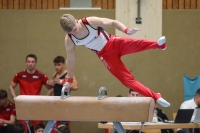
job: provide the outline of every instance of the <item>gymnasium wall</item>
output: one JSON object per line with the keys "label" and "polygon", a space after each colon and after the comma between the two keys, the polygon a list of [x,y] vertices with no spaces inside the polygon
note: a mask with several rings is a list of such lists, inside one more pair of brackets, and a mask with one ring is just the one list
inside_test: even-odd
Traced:
{"label": "gymnasium wall", "polygon": [[[39,9],[37,10],[46,9],[50,9],[50,10],[54,9],[58,9],[61,7],[69,8],[71,4],[70,2],[72,1],[72,3],[76,2],[80,2],[76,0],[71,1],[73,0],[0,0],[0,9],[25,9],[32,10]],[[200,0],[159,0],[162,1],[162,8],[165,9],[200,9]],[[116,9],[115,3],[116,5],[116,0],[91,0],[91,1],[90,5],[93,7],[99,7],[102,9]],[[85,5],[85,3],[82,4]],[[81,1],[84,2],[86,1]]]}
{"label": "gymnasium wall", "polygon": [[[167,114],[170,119],[172,119],[172,113],[176,112],[183,100],[183,82],[182,78],[183,74],[193,77],[200,73],[199,53],[200,45],[199,46],[200,39],[198,36],[200,33],[200,17],[199,19],[200,11],[198,10],[163,10],[163,28],[162,30],[167,39],[167,51],[157,50],[153,50],[126,56],[121,58],[134,75],[136,79],[152,89],[153,91],[161,93],[163,97],[171,103],[170,108],[162,108]],[[65,34],[59,26],[59,18],[64,13],[70,13],[79,18],[87,16],[92,16],[107,17],[115,20],[115,10],[87,11],[79,11],[37,10],[0,10],[0,77],[1,81],[0,88],[9,90],[7,89],[14,75],[25,68],[25,56],[28,54],[33,53],[37,55],[38,59],[37,68],[47,75],[51,78],[54,72],[53,58],[58,55],[66,56],[64,46],[64,38]],[[98,90],[101,86],[105,86],[108,91],[108,96],[115,96],[120,94],[124,96],[128,95],[128,89],[119,83],[119,81],[110,74],[93,52],[83,47],[76,47],[76,75],[79,85],[79,90],[71,93],[71,95],[78,96],[98,96]],[[97,128],[97,122],[72,122],[71,127],[72,133],[84,132],[97,133],[102,133],[105,131]],[[114,34],[114,29],[107,29],[110,33]],[[46,90],[43,86],[42,94],[45,95]],[[18,86],[16,90],[18,94],[19,92]],[[13,99],[9,96],[11,100]]]}
{"label": "gymnasium wall", "polygon": [[[142,31],[143,32],[139,32],[133,36],[130,37],[139,39],[144,38],[150,38],[154,40],[158,39],[162,34],[162,1],[160,0],[156,0],[140,1],[139,6],[138,8],[138,0],[126,0],[124,1],[120,0],[116,0],[116,4],[115,13],[116,20],[120,21],[128,27],[136,27]],[[120,36],[124,35],[124,33],[116,29],[115,31],[116,35]],[[139,25],[138,22],[141,22]],[[137,18],[137,22],[136,24],[136,20]],[[153,31],[153,35],[152,33]]]}

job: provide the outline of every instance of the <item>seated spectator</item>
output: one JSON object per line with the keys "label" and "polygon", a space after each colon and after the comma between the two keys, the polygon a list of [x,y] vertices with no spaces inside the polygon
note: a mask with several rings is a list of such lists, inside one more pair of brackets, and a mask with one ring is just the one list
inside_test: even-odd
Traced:
{"label": "seated spectator", "polygon": [[[183,102],[180,107],[180,109],[195,109],[195,108],[200,106],[200,87],[196,92],[195,96],[191,99]],[[184,133],[188,132],[187,129],[178,129],[178,133]],[[200,129],[198,128],[196,128],[194,132],[195,133],[200,133]],[[195,115],[194,113],[191,120],[193,120],[195,116]],[[193,129],[188,129],[191,130]]]}
{"label": "seated spectator", "polygon": [[200,106],[200,87],[196,92],[195,96],[191,99],[183,102],[180,107],[180,109],[195,109],[195,108]]}
{"label": "seated spectator", "polygon": [[14,103],[10,102],[7,98],[7,92],[5,90],[1,89],[0,90],[0,133],[12,133],[13,131],[14,126],[15,124],[16,114],[15,107]]}
{"label": "seated spectator", "polygon": [[70,131],[67,125],[63,124],[59,124],[61,125],[58,125],[58,130],[62,133],[70,133]]}
{"label": "seated spectator", "polygon": [[141,95],[139,93],[131,89],[129,89],[129,92],[128,97],[139,97]]}
{"label": "seated spectator", "polygon": [[13,133],[24,133],[25,132],[25,128],[23,124],[19,123],[14,126],[14,130]]}
{"label": "seated spectator", "polygon": [[45,127],[43,124],[37,124],[35,128],[35,132],[33,133],[43,133],[43,131]]}

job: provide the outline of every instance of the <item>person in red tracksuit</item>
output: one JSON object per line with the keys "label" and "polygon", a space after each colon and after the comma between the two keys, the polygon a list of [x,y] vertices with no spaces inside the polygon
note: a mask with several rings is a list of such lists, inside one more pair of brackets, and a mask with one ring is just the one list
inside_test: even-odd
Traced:
{"label": "person in red tracksuit", "polygon": [[[45,95],[50,95],[51,93],[51,88],[48,84],[47,86],[48,77],[39,71],[35,68],[37,63],[37,59],[36,55],[32,54],[30,54],[26,56],[26,62],[27,68],[23,71],[17,73],[14,77],[9,87],[10,91],[11,94],[14,99],[16,97],[15,88],[19,83],[20,91],[20,95],[40,95],[41,89],[42,89],[42,85],[45,85],[48,90],[47,94]],[[24,124],[25,128],[25,132],[27,133],[28,131],[27,125],[26,124],[24,120],[20,120],[19,122],[23,124]],[[37,124],[41,124],[43,122],[39,120],[37,121],[32,121],[34,127],[34,129]]]}
{"label": "person in red tracksuit", "polygon": [[12,133],[14,128],[16,117],[15,104],[13,103],[9,100],[8,99],[7,91],[2,89],[0,89],[0,133]]}
{"label": "person in red tracksuit", "polygon": [[101,61],[112,74],[124,85],[128,88],[131,88],[139,93],[144,96],[151,97],[157,102],[164,107],[170,106],[170,103],[163,99],[160,93],[156,93],[135,79],[131,73],[123,63],[120,58],[125,55],[134,53],[146,50],[155,49],[159,49],[166,50],[166,40],[164,36],[159,38],[156,42],[155,40],[136,39],[125,37],[120,37],[108,34],[103,28],[115,28],[120,31],[124,32],[126,34],[131,35],[137,32],[140,29],[134,28],[128,28],[123,24],[119,21],[106,18],[92,17],[83,18],[77,21],[71,14],[63,14],[60,20],[60,24],[63,30],[67,33],[65,37],[65,44],[67,55],[67,61],[66,61],[68,72],[68,78],[60,82],[66,87],[66,90],[70,89],[71,83],[72,85],[74,75],[75,67],[75,46],[80,45],[84,46],[90,49],[96,53],[98,57]]}

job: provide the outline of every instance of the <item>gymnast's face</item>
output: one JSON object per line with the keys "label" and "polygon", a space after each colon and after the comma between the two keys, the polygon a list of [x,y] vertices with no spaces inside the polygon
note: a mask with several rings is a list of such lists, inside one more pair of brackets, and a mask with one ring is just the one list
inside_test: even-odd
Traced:
{"label": "gymnast's face", "polygon": [[129,97],[139,97],[139,93],[134,91],[132,91],[129,93]]}
{"label": "gymnast's face", "polygon": [[35,133],[43,133],[44,128],[43,130],[43,128],[38,128],[40,129],[35,130]]}
{"label": "gymnast's face", "polygon": [[5,106],[7,102],[7,98],[3,98],[5,99],[0,99],[0,107],[4,107]]}
{"label": "gymnast's face", "polygon": [[77,20],[75,23],[75,25],[72,30],[69,34],[77,35],[79,31],[79,25]]}
{"label": "gymnast's face", "polygon": [[61,62],[59,63],[54,63],[54,66],[57,73],[62,72],[64,70],[64,66],[65,64]]}
{"label": "gymnast's face", "polygon": [[200,106],[200,95],[196,95],[195,98],[196,103],[199,108]]}
{"label": "gymnast's face", "polygon": [[36,66],[36,62],[37,63],[35,59],[31,57],[28,57],[26,61],[27,69],[32,70],[34,70]]}

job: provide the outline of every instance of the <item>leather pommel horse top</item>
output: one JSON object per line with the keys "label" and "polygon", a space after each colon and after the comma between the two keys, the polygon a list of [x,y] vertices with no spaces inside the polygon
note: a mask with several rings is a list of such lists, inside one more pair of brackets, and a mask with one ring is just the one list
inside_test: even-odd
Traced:
{"label": "leather pommel horse top", "polygon": [[154,105],[154,100],[149,97],[108,97],[98,101],[97,97],[71,96],[65,99],[62,99],[58,96],[37,96],[21,95],[16,97],[15,102],[17,118],[19,120],[57,120],[80,121],[95,121],[124,122],[148,122],[152,121]]}

